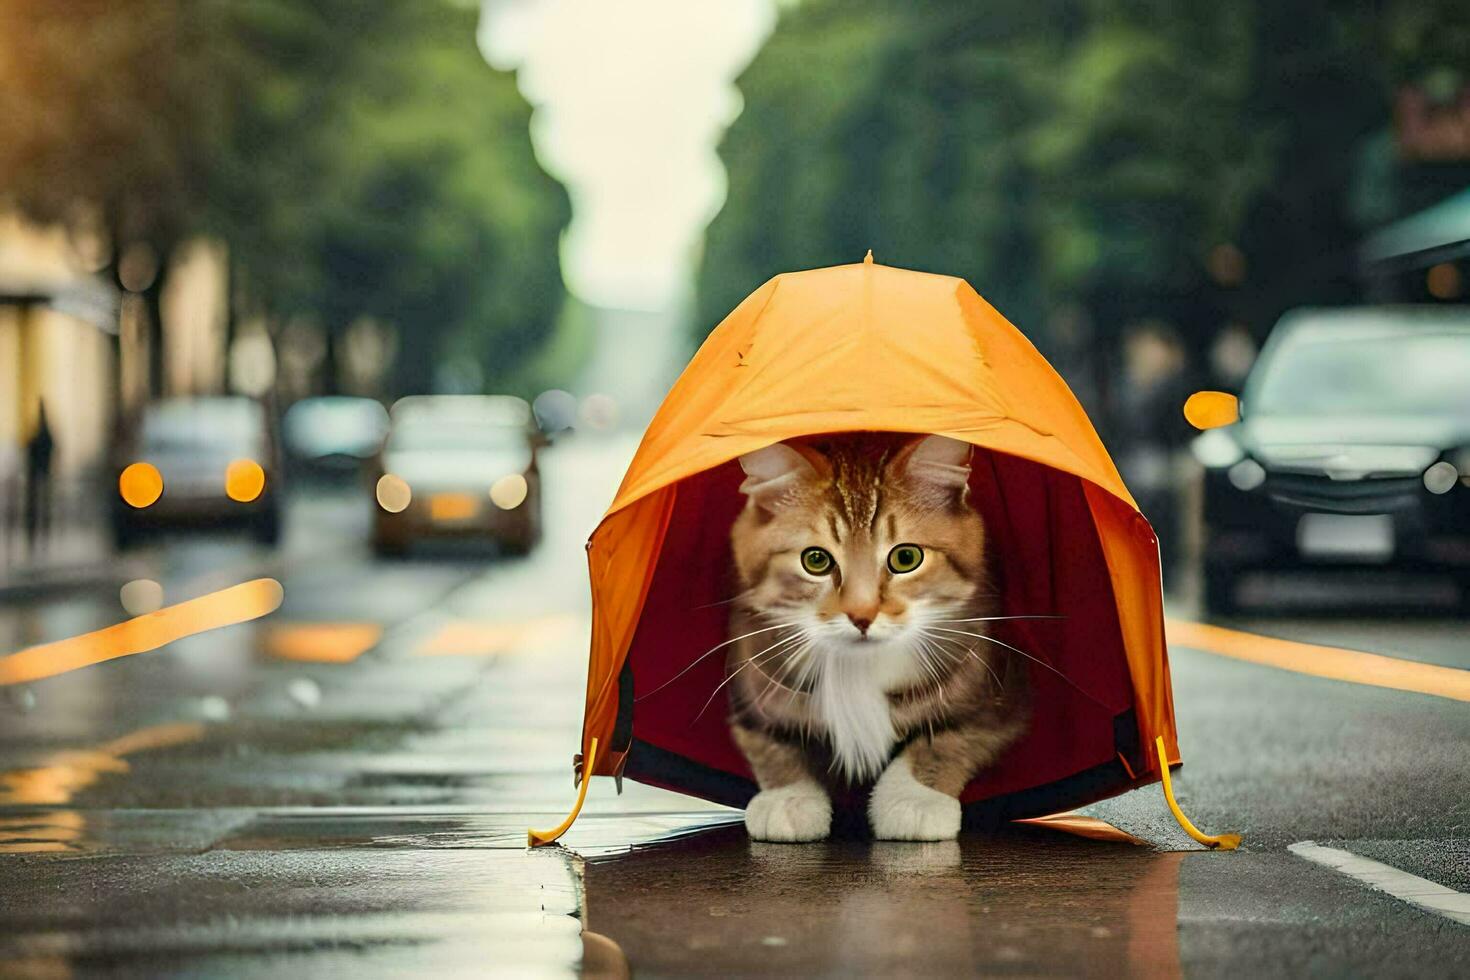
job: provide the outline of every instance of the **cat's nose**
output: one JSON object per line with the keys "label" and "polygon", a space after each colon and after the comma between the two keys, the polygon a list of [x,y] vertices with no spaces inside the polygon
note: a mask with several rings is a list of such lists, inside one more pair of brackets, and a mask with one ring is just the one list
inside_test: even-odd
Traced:
{"label": "cat's nose", "polygon": [[850,621],[862,636],[866,636],[873,620],[869,618],[849,614],[848,617]]}

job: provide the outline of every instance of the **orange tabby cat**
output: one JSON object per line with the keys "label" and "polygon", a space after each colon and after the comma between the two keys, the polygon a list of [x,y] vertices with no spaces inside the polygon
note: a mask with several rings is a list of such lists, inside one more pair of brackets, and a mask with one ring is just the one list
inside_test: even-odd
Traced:
{"label": "orange tabby cat", "polygon": [[751,765],[761,791],[749,802],[745,821],[752,839],[788,841],[817,840],[829,835],[832,809],[829,786],[873,781],[868,817],[878,839],[935,840],[955,838],[962,820],[958,795],[979,770],[991,764],[1025,729],[1026,673],[1004,647],[983,639],[990,603],[984,523],[967,498],[971,446],[948,438],[861,434],[777,444],[743,456],[745,507],[732,529],[733,556],[741,590],[732,619],[733,642],[728,660],[732,735]]}

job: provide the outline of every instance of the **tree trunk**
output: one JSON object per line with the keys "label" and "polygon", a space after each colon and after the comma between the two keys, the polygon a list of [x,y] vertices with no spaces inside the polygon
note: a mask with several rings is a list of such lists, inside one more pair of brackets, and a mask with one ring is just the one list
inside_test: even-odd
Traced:
{"label": "tree trunk", "polygon": [[161,297],[166,276],[167,258],[161,256],[157,274],[149,285],[142,292],[147,321],[145,326],[148,352],[148,392],[151,401],[163,397],[166,386],[165,370],[166,366],[164,332],[161,310]]}
{"label": "tree trunk", "polygon": [[321,365],[322,394],[332,396],[341,394],[341,368],[338,349],[343,331],[330,327],[323,330],[323,355]]}

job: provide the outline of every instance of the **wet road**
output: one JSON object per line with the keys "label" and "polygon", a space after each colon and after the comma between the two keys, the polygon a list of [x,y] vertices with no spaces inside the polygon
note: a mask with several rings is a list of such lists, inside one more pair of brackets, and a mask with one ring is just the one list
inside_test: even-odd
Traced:
{"label": "wet road", "polygon": [[[0,975],[378,976],[430,970],[439,975],[656,975],[859,974],[1451,975],[1470,958],[1470,926],[1396,898],[1288,848],[1311,840],[1460,892],[1470,891],[1470,703],[1297,674],[1177,647],[1171,654],[1185,765],[1175,789],[1197,824],[1247,835],[1240,852],[1202,853],[1174,827],[1154,786],[1089,811],[1157,846],[1090,840],[1033,828],[937,846],[838,841],[806,847],[749,844],[731,813],[658,791],[597,780],[565,847],[525,851],[525,828],[556,824],[572,798],[568,765],[580,719],[588,623],[582,542],[617,480],[631,444],[587,441],[558,448],[546,457],[548,540],[531,558],[495,562],[453,555],[377,563],[365,551],[366,502],[346,494],[296,501],[279,554],[228,540],[178,540],[133,556],[126,576],[158,581],[169,604],[261,575],[283,582],[286,602],[271,617],[0,693]],[[1337,614],[1237,620],[1237,628],[1470,669],[1470,641],[1464,621],[1354,619]],[[122,620],[116,582],[0,606],[0,654]]]}

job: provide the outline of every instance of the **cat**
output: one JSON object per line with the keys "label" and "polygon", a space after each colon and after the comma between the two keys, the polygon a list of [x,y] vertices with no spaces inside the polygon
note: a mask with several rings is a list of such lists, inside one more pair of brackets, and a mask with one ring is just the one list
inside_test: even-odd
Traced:
{"label": "cat", "polygon": [[780,443],[742,455],[744,507],[731,529],[731,545],[739,593],[733,607],[727,673],[732,737],[748,761],[759,787],[744,816],[753,840],[812,841],[829,836],[832,816],[830,787],[873,782],[867,814],[875,837],[888,840],[954,839],[961,826],[960,792],[976,773],[992,764],[1024,731],[1027,718],[1026,670],[1004,646],[984,640],[985,618],[993,612],[985,524],[968,498],[971,446],[955,439],[867,433]]}

